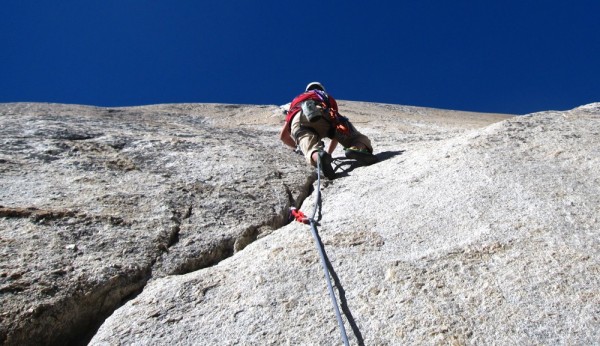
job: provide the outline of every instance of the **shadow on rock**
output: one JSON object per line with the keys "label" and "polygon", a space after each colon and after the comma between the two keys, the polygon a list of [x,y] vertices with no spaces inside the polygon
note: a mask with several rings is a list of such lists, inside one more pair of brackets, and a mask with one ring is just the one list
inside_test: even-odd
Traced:
{"label": "shadow on rock", "polygon": [[348,176],[350,172],[361,165],[360,163],[354,160],[352,160],[344,158],[335,158],[332,163],[333,168],[336,173],[337,178]]}
{"label": "shadow on rock", "polygon": [[406,151],[404,150],[400,150],[396,151],[387,151],[379,153],[375,155],[379,160],[379,162],[389,159],[402,154]]}
{"label": "shadow on rock", "polygon": [[[337,177],[345,177],[357,167],[365,166],[366,165],[355,160],[342,157],[338,157],[333,159],[333,167],[337,174]],[[382,161],[390,159],[396,156],[400,155],[406,151],[404,150],[397,151],[387,151],[379,153],[375,155],[379,161],[373,164],[376,164]]]}

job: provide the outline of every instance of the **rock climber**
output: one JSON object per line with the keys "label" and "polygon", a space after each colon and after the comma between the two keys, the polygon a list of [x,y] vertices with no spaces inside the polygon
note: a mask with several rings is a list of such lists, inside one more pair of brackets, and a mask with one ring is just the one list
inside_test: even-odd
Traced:
{"label": "rock climber", "polygon": [[[315,166],[320,155],[321,169],[322,173],[329,179],[334,179],[335,171],[332,165],[332,159],[331,155],[339,142],[344,148],[345,156],[365,164],[371,164],[377,162],[377,157],[372,154],[373,150],[369,138],[362,134],[352,125],[348,119],[339,113],[336,100],[328,94],[322,84],[318,82],[312,82],[307,85],[305,92],[294,98],[289,107],[284,125],[280,133],[280,139],[287,145],[295,149],[299,147],[309,164]],[[327,151],[319,150],[323,138],[331,138]]]}

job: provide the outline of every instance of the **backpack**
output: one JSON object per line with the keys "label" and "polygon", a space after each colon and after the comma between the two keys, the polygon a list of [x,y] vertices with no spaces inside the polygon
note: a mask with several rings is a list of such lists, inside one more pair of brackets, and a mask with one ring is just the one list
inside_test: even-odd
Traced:
{"label": "backpack", "polygon": [[[293,118],[301,109],[311,121],[317,121],[320,117],[325,116],[325,113],[333,111],[337,114],[337,103],[323,91],[319,90],[310,90],[296,97],[291,103],[286,118],[286,122],[289,127]],[[330,103],[330,99],[334,101]]]}
{"label": "backpack", "polygon": [[[320,90],[314,89],[299,95],[291,102],[286,118],[286,122],[289,130],[291,131],[291,122],[295,115],[302,110],[310,121],[317,121],[320,117],[324,117],[330,121],[332,125],[332,131],[329,136],[331,138],[336,137],[343,138],[352,136],[355,130],[347,117],[340,115],[337,109],[337,103],[334,98],[330,96],[325,92]],[[307,113],[315,113],[310,115]]]}

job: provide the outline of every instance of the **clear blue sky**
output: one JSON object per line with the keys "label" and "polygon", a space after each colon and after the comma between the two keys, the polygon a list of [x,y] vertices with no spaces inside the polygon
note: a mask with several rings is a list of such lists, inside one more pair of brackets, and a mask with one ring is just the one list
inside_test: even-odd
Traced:
{"label": "clear blue sky", "polygon": [[1,5],[0,36],[0,102],[33,101],[115,106],[186,102],[252,104],[285,104],[303,90],[308,81],[319,80],[337,99],[390,103],[451,109],[521,114],[544,110],[563,110],[600,100],[600,1],[529,1],[525,0],[481,1],[366,1],[202,0],[59,0],[4,0]]}

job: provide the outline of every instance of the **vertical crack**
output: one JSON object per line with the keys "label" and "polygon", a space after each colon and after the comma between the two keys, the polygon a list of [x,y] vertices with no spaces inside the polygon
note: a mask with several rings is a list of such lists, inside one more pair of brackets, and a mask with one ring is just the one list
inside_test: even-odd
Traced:
{"label": "vertical crack", "polygon": [[[313,185],[316,180],[316,176],[312,174],[307,177],[304,184],[300,188],[296,198],[290,187],[283,183],[285,194],[279,212],[270,218],[249,226],[234,236],[230,237],[224,237],[213,242],[208,249],[196,256],[191,256],[185,259],[169,272],[170,275],[181,275],[213,266],[241,251],[256,240],[267,236],[276,230],[286,225],[290,222],[289,213],[290,206],[300,207],[304,201],[314,190]],[[184,219],[188,219],[192,214],[192,207],[190,206],[183,219],[177,218],[176,219],[180,227]],[[176,233],[173,237],[178,236],[179,228]],[[175,245],[175,241],[171,246]]]}
{"label": "vertical crack", "polygon": [[[104,310],[101,317],[96,316],[95,322],[89,323],[87,327],[83,327],[67,344],[74,345],[84,345],[91,340],[106,318],[130,300],[142,293],[147,283],[155,277],[154,271],[157,263],[163,256],[169,256],[169,251],[180,243],[180,235],[183,223],[192,217],[194,208],[191,203],[181,208],[172,207],[168,229],[158,240],[158,252],[155,258],[148,267],[140,269],[134,277],[121,277],[115,282],[108,283],[94,295],[94,299],[105,302],[101,305]],[[188,258],[180,263],[170,274],[175,275],[184,274],[203,269],[213,266],[241,251],[256,240],[266,236],[289,223],[289,210],[291,206],[300,207],[304,201],[313,191],[313,185],[316,178],[314,174],[309,176],[299,190],[297,198],[289,186],[283,184],[285,196],[282,200],[283,204],[278,213],[269,219],[248,227],[234,237],[224,237],[214,243],[198,257]],[[92,303],[81,303],[87,305]]]}

